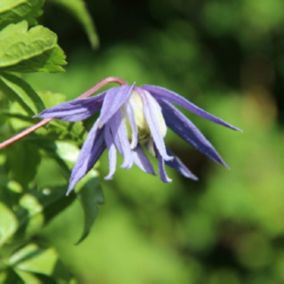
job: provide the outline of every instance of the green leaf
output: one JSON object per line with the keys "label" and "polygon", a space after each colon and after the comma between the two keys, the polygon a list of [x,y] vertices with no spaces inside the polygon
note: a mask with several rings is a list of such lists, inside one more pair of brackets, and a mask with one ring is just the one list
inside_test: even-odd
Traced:
{"label": "green leaf", "polygon": [[[41,159],[39,153],[38,148],[34,144],[29,141],[24,141],[21,143],[16,144],[12,147],[7,149],[7,164],[10,170],[10,175],[15,180],[20,183],[25,187],[28,187],[28,184],[34,179],[37,172],[37,169]],[[28,167],[27,165],[28,162]]]}
{"label": "green leaf", "polygon": [[81,189],[79,193],[80,199],[84,214],[84,227],[83,232],[80,238],[76,244],[78,244],[82,242],[89,234],[94,223],[99,213],[99,205],[103,204],[104,200],[104,199],[101,187],[99,182],[98,177],[92,177],[89,181],[88,180],[82,189]]}
{"label": "green leaf", "polygon": [[32,236],[33,234],[38,233],[40,229],[52,219],[56,216],[72,203],[75,199],[75,194],[71,194],[70,196],[66,197],[66,186],[62,187],[45,188],[41,190],[34,190],[22,197],[20,201],[20,205],[23,210],[18,212],[18,217],[24,221],[18,229],[16,237],[18,239],[22,239],[24,235],[24,237]]}
{"label": "green leaf", "polygon": [[66,64],[64,53],[57,43],[57,35],[45,27],[39,25],[28,30],[28,25],[26,21],[24,21],[17,24],[12,24],[8,26],[0,32],[0,71],[31,72],[35,72],[39,71],[44,72],[59,72],[64,71],[62,66]]}
{"label": "green leaf", "polygon": [[40,97],[27,82],[20,78],[12,74],[2,74],[0,77],[0,89],[3,93],[11,96],[11,98],[17,101],[27,113],[29,115],[33,115],[38,113],[44,109],[45,105]]}
{"label": "green leaf", "polygon": [[41,244],[34,243],[30,243],[23,247],[18,250],[12,254],[7,262],[9,267],[14,269],[17,275],[26,283],[45,283],[49,284],[56,283],[70,283],[74,277],[70,274],[64,266],[59,259],[57,252],[54,249]]}
{"label": "green leaf", "polygon": [[[93,225],[99,213],[99,206],[104,203],[104,198],[98,176],[98,173],[96,169],[92,169],[79,183],[77,187],[78,188],[77,192],[79,196],[84,215],[84,226],[82,234],[80,238],[76,244],[80,243],[88,236]],[[53,159],[55,159],[61,167],[66,169],[66,162],[73,165],[76,161],[79,154],[79,148],[69,142],[59,141],[55,144],[56,146],[56,150],[52,147],[47,149],[47,142],[43,146],[41,142],[42,147],[46,149]],[[70,175],[70,173],[67,174]]]}
{"label": "green leaf", "polygon": [[24,93],[23,92],[19,92],[19,87],[16,85],[5,79],[4,77],[0,76],[0,91],[4,94],[8,96],[10,101],[11,100],[17,102],[26,113],[30,116],[34,115],[36,113],[34,108],[33,107],[33,103],[29,97]]}
{"label": "green leaf", "polygon": [[0,191],[0,260],[1,258],[1,254],[8,255],[14,247],[26,242],[26,240],[38,233],[49,221],[61,212],[75,200],[75,194],[72,194],[66,198],[66,187],[61,187],[57,187],[29,190],[19,187],[16,192],[13,188],[5,188]]}
{"label": "green leaf", "polygon": [[15,270],[15,271],[24,282],[24,283],[35,284],[55,284],[57,283],[56,280],[51,277],[46,276],[41,274],[28,272],[19,270]]}
{"label": "green leaf", "polygon": [[44,3],[44,0],[1,0],[0,9],[0,29],[7,25],[12,23],[16,23],[23,20],[27,20],[30,24],[35,24],[36,22],[36,18],[42,14],[42,7]]}
{"label": "green leaf", "polygon": [[24,280],[19,277],[15,271],[11,269],[7,269],[6,271],[0,274],[0,279],[2,284],[9,284],[13,283],[18,284],[25,284]]}
{"label": "green leaf", "polygon": [[88,36],[90,42],[93,48],[97,48],[99,44],[99,40],[94,23],[89,13],[85,3],[83,0],[52,0],[52,2],[56,3],[64,8],[70,13],[81,23],[85,30]]}
{"label": "green leaf", "polygon": [[56,251],[52,249],[44,248],[39,247],[39,245],[32,243],[19,250],[10,257],[9,261],[9,265],[25,271],[42,273],[48,275],[50,275],[52,272],[57,260],[57,255]]}
{"label": "green leaf", "polygon": [[14,118],[25,121],[30,123],[34,123],[34,119],[29,116],[17,113],[16,111],[15,113],[13,112],[7,111],[3,110],[2,112],[1,110],[0,117],[9,118]]}
{"label": "green leaf", "polygon": [[[56,161],[58,165],[61,169],[62,171],[62,175],[64,175],[67,181],[69,179],[70,175],[70,170],[64,158],[60,155],[59,150],[59,148],[57,144],[60,144],[60,142],[55,143],[52,139],[52,141],[47,140],[45,136],[43,139],[37,139],[37,145],[43,150],[46,155]],[[79,150],[74,146],[74,148],[72,148],[73,151],[75,147],[75,153]],[[70,155],[71,154],[73,152],[69,152]]]}
{"label": "green leaf", "polygon": [[17,217],[13,211],[5,204],[1,202],[0,205],[0,216],[1,214],[0,223],[0,247],[7,241],[9,240],[10,236],[11,236],[15,233],[17,229],[19,224],[17,218]]}

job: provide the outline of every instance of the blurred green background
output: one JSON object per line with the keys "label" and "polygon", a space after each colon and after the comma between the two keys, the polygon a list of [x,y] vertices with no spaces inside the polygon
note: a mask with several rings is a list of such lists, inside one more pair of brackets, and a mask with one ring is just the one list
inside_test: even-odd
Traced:
{"label": "blurred green background", "polygon": [[[173,171],[167,170],[175,182],[167,185],[135,169],[128,171],[119,169],[112,182],[102,182],[105,200],[91,234],[81,245],[75,246],[82,229],[83,219],[81,210],[76,202],[48,226],[43,233],[59,251],[64,262],[84,284],[193,284],[197,283],[220,284],[226,283],[273,284],[284,283],[284,149],[283,145],[284,101],[284,4],[283,0],[149,0],[141,1],[121,0],[87,1],[89,9],[96,24],[100,40],[100,49],[92,50],[82,29],[65,11],[51,5],[46,5],[46,13],[39,21],[58,33],[60,43],[67,53],[69,63],[66,73],[57,75],[30,75],[28,79],[36,89],[42,91],[49,90],[68,95],[68,99],[75,97],[106,76],[118,76],[130,82],[156,84],[173,89],[202,107],[243,129],[244,133],[236,133],[188,114],[213,143],[231,167],[229,171],[208,160],[169,131],[166,141],[200,179],[199,183],[186,180]],[[51,165],[49,173],[39,173],[39,179],[56,179],[58,172],[55,166]],[[103,156],[101,163],[101,176],[107,174],[107,157]],[[56,104],[56,99],[51,100],[51,105]]]}

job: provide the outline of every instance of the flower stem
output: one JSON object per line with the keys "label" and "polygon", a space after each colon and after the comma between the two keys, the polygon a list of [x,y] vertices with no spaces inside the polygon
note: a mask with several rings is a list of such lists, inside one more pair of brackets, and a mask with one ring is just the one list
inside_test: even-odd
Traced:
{"label": "flower stem", "polygon": [[[47,118],[42,120],[12,137],[8,139],[1,143],[0,144],[0,150],[5,148],[24,138],[25,137],[35,131],[39,128],[49,123],[52,119],[51,118]],[[99,82],[91,88],[79,96],[78,99],[86,98],[91,96],[92,95],[100,89],[108,84],[112,83],[116,83],[120,85],[128,84],[127,83],[127,82],[117,77],[107,77]]]}
{"label": "flower stem", "polygon": [[41,127],[47,124],[51,121],[51,118],[47,118],[42,120],[28,128],[6,140],[4,142],[0,143],[0,149],[3,149],[23,138],[36,130]]}

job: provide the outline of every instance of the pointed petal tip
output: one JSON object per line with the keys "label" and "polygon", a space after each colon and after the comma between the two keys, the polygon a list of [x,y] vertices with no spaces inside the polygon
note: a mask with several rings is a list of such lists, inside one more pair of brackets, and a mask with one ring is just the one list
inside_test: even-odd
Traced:
{"label": "pointed petal tip", "polygon": [[104,124],[105,123],[98,122],[98,129],[99,129],[103,128]]}
{"label": "pointed petal tip", "polygon": [[166,88],[158,86],[152,85],[143,85],[142,87],[146,90],[160,102],[162,101],[166,101],[169,103],[178,105],[199,116],[212,122],[218,124],[236,131],[240,131],[242,130],[234,126],[220,118],[206,111],[193,103],[186,98]]}
{"label": "pointed petal tip", "polygon": [[129,163],[128,161],[124,161],[121,165],[120,167],[124,169],[130,169],[132,167],[133,163]]}
{"label": "pointed petal tip", "polygon": [[191,172],[184,172],[184,171],[180,174],[183,174],[181,175],[188,179],[190,179],[197,182],[198,180],[199,182],[199,179],[196,175]]}
{"label": "pointed petal tip", "polygon": [[243,130],[242,129],[230,124],[228,124],[229,128],[232,130],[237,131],[243,133]]}
{"label": "pointed petal tip", "polygon": [[183,176],[194,181],[199,181],[199,178],[194,174],[190,172],[191,173],[183,173]]}
{"label": "pointed petal tip", "polygon": [[227,169],[230,169],[230,167],[223,159],[220,154],[216,152],[216,153],[213,158],[212,156],[211,159],[220,165]]}
{"label": "pointed petal tip", "polygon": [[138,141],[136,140],[132,140],[131,144],[130,145],[130,149],[133,150],[137,147],[138,143]]}
{"label": "pointed petal tip", "polygon": [[74,188],[73,184],[69,184],[68,188],[65,194],[65,196],[69,196],[70,194],[74,189]]}
{"label": "pointed petal tip", "polygon": [[219,161],[217,162],[225,168],[228,169],[230,169],[229,165],[222,159]]}
{"label": "pointed petal tip", "polygon": [[197,182],[198,180],[199,182],[199,178],[198,177],[194,175],[195,176],[191,176],[190,179],[192,179],[192,180]]}
{"label": "pointed petal tip", "polygon": [[145,173],[152,175],[152,176],[156,176],[157,175],[153,168],[151,169],[150,169]]}
{"label": "pointed petal tip", "polygon": [[174,157],[169,155],[163,158],[165,161],[173,161],[174,159]]}
{"label": "pointed petal tip", "polygon": [[230,164],[229,166],[226,162],[224,165],[224,166],[226,170],[231,170]]}
{"label": "pointed petal tip", "polygon": [[113,179],[113,175],[108,175],[104,177],[104,180],[108,181]]}
{"label": "pointed petal tip", "polygon": [[217,162],[226,169],[229,170],[231,169],[229,165],[222,159],[221,159],[218,161]]}
{"label": "pointed petal tip", "polygon": [[[234,131],[243,132],[243,130],[227,122],[226,121],[214,116],[214,115],[211,116],[213,116],[212,120],[211,118],[207,118],[204,116],[200,116],[202,117],[209,120],[210,121],[216,124],[218,124],[222,126],[232,130]],[[215,119],[216,117],[218,120],[217,122]],[[208,114],[212,115],[210,113]]]}
{"label": "pointed petal tip", "polygon": [[47,114],[47,117],[45,111],[43,111],[38,114],[32,116],[32,118],[40,118],[44,119],[45,118],[49,118]]}
{"label": "pointed petal tip", "polygon": [[167,184],[172,182],[173,180],[171,178],[167,177],[167,179],[161,179],[163,183],[166,183]]}

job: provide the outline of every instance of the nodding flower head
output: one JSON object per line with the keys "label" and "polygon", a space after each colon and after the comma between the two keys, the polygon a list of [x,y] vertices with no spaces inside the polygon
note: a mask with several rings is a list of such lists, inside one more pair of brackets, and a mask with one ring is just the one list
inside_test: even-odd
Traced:
{"label": "nodding flower head", "polygon": [[100,112],[99,116],[90,131],[86,140],[83,145],[76,164],[72,172],[69,184],[68,193],[73,189],[76,184],[95,164],[106,149],[108,150],[109,164],[109,172],[105,179],[111,179],[115,173],[118,153],[123,157],[122,167],[127,169],[135,165],[145,172],[151,174],[155,174],[153,167],[146,154],[145,149],[157,158],[160,178],[164,183],[172,180],[167,176],[165,165],[175,169],[187,178],[197,180],[197,178],[170,149],[166,147],[164,139],[167,133],[167,127],[171,129],[198,150],[213,160],[226,166],[221,157],[212,145],[191,121],[174,106],[178,105],[197,115],[216,123],[235,130],[240,130],[221,119],[205,111],[173,91],[158,86],[148,85],[141,86],[129,85],[123,85],[112,88],[94,97],[72,100],[43,111],[38,117],[45,118],[54,118],[72,122],[87,119],[95,113]]}

